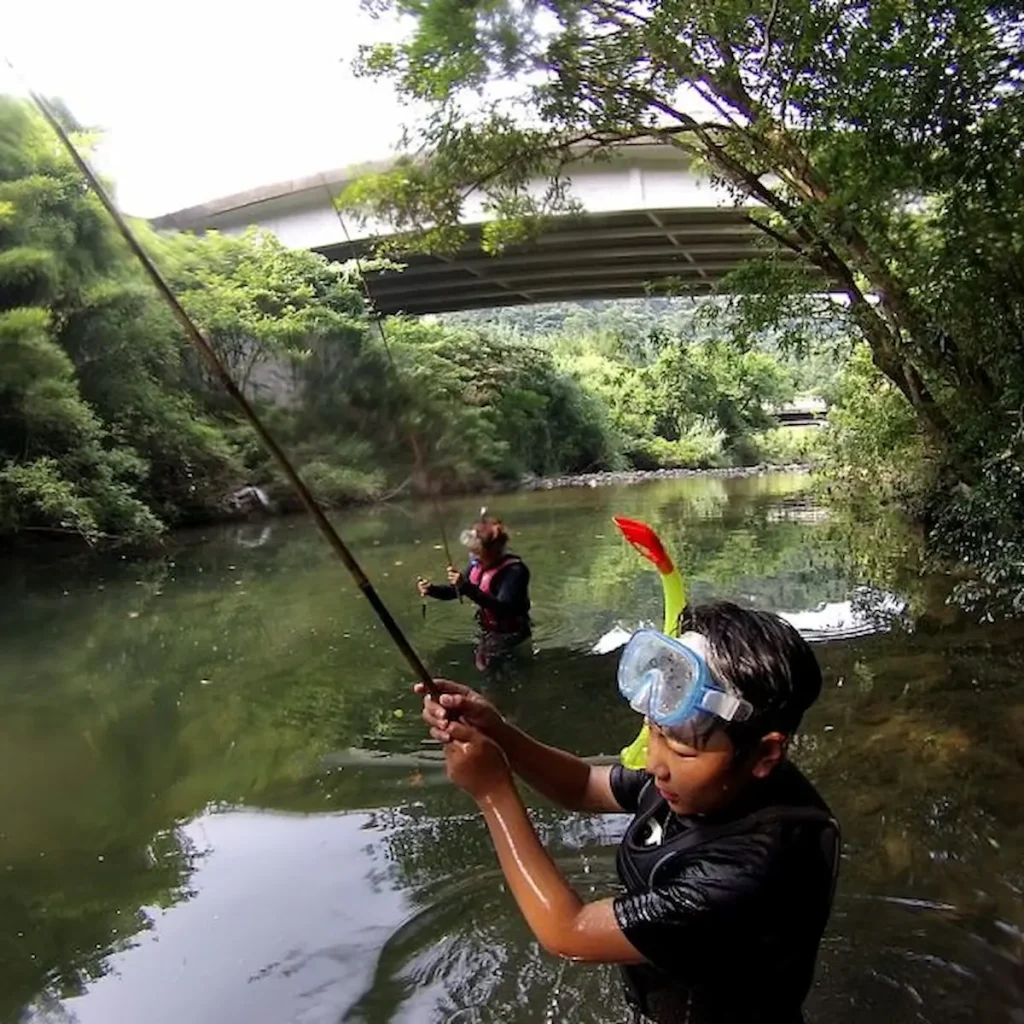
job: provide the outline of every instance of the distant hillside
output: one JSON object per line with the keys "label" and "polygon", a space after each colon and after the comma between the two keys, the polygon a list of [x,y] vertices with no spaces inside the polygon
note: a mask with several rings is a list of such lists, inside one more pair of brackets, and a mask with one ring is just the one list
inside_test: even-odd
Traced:
{"label": "distant hillside", "polygon": [[[623,300],[588,300],[468,311],[446,314],[439,318],[445,323],[481,327],[496,327],[532,340],[585,338],[602,339],[611,343],[639,365],[653,362],[660,348],[669,340],[697,343],[720,339],[729,333],[729,317],[723,312],[717,319],[707,316],[707,300],[678,297],[653,297]],[[848,356],[850,349],[837,324],[815,322],[814,326],[802,325],[803,333],[813,339],[805,352],[787,351],[781,343],[782,331],[767,332],[753,341],[754,347],[777,356],[793,373],[798,392],[822,395]]]}

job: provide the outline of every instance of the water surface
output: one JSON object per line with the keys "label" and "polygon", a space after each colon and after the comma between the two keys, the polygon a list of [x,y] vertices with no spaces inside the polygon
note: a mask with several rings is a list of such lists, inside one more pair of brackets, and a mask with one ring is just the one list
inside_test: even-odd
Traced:
{"label": "water surface", "polygon": [[[405,670],[366,606],[304,520],[297,518],[178,536],[160,559],[7,559],[0,581],[0,1021],[158,1024],[621,1021],[622,1003],[612,971],[557,962],[537,949],[502,886],[490,844],[470,802],[445,782],[436,751],[423,740]],[[615,696],[614,653],[593,654],[601,638],[661,616],[659,583],[609,522],[614,513],[644,518],[658,528],[685,571],[697,600],[719,595],[784,613],[817,638],[827,685],[793,753],[839,814],[847,839],[839,895],[807,1013],[816,1022],[1022,1021],[1024,936],[1024,631],[1020,623],[978,624],[945,606],[948,580],[918,578],[904,552],[880,585],[881,528],[867,550],[850,551],[795,476],[743,480],[691,479],[625,488],[561,490],[503,497],[497,505],[534,573],[535,653],[485,685],[506,712],[539,737],[587,755],[613,755],[635,734],[636,718]],[[397,506],[338,518],[343,531],[433,671],[473,682],[470,608],[432,602],[424,618],[411,582],[418,573],[440,577],[444,561],[425,509]],[[528,795],[541,831],[576,886],[594,898],[609,894],[614,880],[614,846],[626,819],[566,815]],[[479,509],[476,498],[444,506],[452,534]]]}

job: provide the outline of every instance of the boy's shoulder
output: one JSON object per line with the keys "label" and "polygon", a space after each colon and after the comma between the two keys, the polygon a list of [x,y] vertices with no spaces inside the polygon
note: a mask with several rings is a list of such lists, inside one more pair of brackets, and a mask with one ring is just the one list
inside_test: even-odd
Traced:
{"label": "boy's shoulder", "polygon": [[659,799],[653,783],[653,776],[644,770],[625,767],[620,762],[611,766],[610,783],[613,795],[623,811],[637,813],[640,809],[640,802],[643,797]]}
{"label": "boy's shoulder", "polygon": [[[676,818],[689,840],[683,844],[691,850],[722,843],[731,848],[752,839],[769,856],[790,845],[795,833],[839,832],[831,810],[815,787],[797,767],[787,760],[780,764],[765,783],[747,798],[720,814],[712,816],[685,816]],[[650,774],[641,769],[629,769],[617,764],[611,774],[612,791],[623,810],[634,813],[634,825],[657,813],[664,803]]]}
{"label": "boy's shoulder", "polygon": [[811,783],[794,767],[778,777],[773,786],[763,788],[756,803],[745,802],[727,814],[715,816],[675,816],[675,827],[665,826],[657,845],[650,845],[651,823],[664,818],[657,805],[664,802],[653,785],[643,788],[634,817],[623,838],[622,851],[632,875],[631,891],[675,890],[684,903],[692,889],[707,906],[719,903],[728,906],[739,900],[772,896],[785,900],[794,883],[807,892],[819,889],[825,906],[831,899],[839,853],[839,831],[830,811]]}
{"label": "boy's shoulder", "polygon": [[819,832],[836,828],[831,810],[816,788],[792,762],[784,760],[751,796],[730,809],[725,815],[714,819],[707,819],[702,823],[710,835],[718,834],[721,838],[754,834],[773,837],[778,845],[785,845],[785,840],[795,832]]}
{"label": "boy's shoulder", "polygon": [[734,808],[728,816],[714,820],[707,818],[694,825],[691,821],[693,847],[687,853],[685,839],[674,860],[685,876],[687,863],[704,862],[701,870],[706,871],[709,863],[719,862],[723,878],[733,877],[737,884],[755,889],[767,884],[772,889],[786,889],[794,881],[806,892],[819,888],[825,906],[830,905],[839,861],[841,840],[839,827],[829,807],[812,783],[790,761],[784,761],[752,800]]}
{"label": "boy's shoulder", "polygon": [[814,808],[830,816],[832,812],[818,790],[796,765],[787,758],[782,761],[770,775],[759,799],[760,806],[790,807],[794,808],[801,807]]}

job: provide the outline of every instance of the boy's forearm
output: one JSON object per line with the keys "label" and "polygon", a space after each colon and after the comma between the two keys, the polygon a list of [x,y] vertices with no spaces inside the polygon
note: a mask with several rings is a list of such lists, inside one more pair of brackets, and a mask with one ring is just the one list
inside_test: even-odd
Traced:
{"label": "boy's forearm", "polygon": [[477,800],[497,852],[506,883],[533,933],[548,952],[576,960],[610,963],[640,963],[644,958],[625,936],[618,924],[611,898],[585,904],[562,874],[540,842],[514,784],[510,780]]}
{"label": "boy's forearm", "polygon": [[544,744],[503,720],[494,738],[502,748],[514,772],[539,793],[563,807],[572,810],[585,810],[585,798],[592,768],[587,762],[568,752]]}
{"label": "boy's forearm", "polygon": [[479,801],[479,805],[492,838],[503,872],[512,894],[533,933],[546,949],[557,954],[562,953],[565,945],[562,933],[580,913],[584,904],[561,874],[538,838],[515,786],[510,783]]}

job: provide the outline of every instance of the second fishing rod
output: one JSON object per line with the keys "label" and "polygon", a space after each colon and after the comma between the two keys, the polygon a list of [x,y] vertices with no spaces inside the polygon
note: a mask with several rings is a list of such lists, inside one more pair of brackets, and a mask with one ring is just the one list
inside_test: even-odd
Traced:
{"label": "second fishing rod", "polygon": [[[321,182],[333,209],[351,255],[352,261],[395,382],[401,391],[404,382],[397,365],[385,328],[383,315],[375,301],[367,274],[348,228],[341,206],[325,177],[321,177]],[[433,487],[420,440],[415,430],[409,427],[408,438],[413,454],[415,468],[422,479],[431,505],[435,525],[439,533],[447,567],[452,568],[454,564],[443,516],[440,507],[436,491]],[[425,599],[422,605],[422,615],[426,617],[427,605]],[[461,604],[464,598],[460,592],[457,598]]]}

